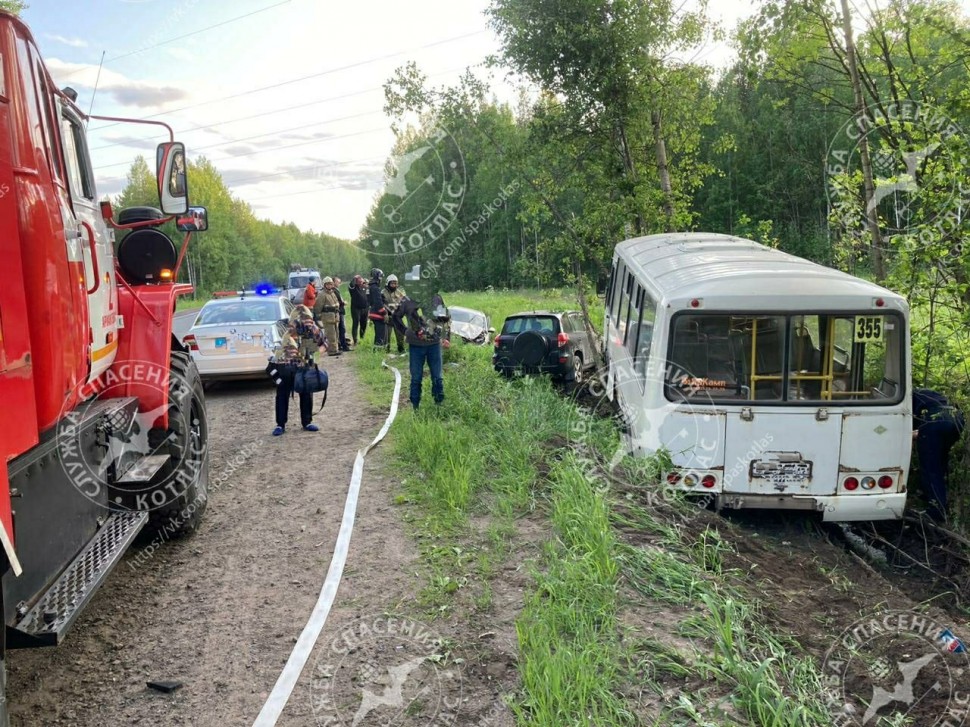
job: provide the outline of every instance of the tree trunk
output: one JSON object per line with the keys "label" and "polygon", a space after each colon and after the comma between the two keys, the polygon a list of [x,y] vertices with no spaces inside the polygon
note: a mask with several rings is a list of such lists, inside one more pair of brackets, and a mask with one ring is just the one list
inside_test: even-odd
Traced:
{"label": "tree trunk", "polygon": [[[886,273],[882,250],[882,238],[878,223],[874,186],[867,134],[862,132],[859,141],[860,158],[864,180],[864,197],[868,230],[871,236],[870,247],[870,257],[873,274],[878,282],[885,281]],[[853,90],[855,109],[860,118],[868,119],[869,117],[859,75],[853,38],[848,0],[841,0],[843,27],[846,46],[846,60]]]}
{"label": "tree trunk", "polygon": [[664,201],[663,205],[666,222],[665,228],[667,233],[675,231],[674,224],[674,205],[672,189],[669,172],[667,156],[663,134],[660,113],[654,109],[651,114],[655,145],[658,174]]}
{"label": "tree trunk", "polygon": [[[634,158],[629,146],[624,126],[621,121],[618,125],[618,131],[619,143],[624,166],[630,183],[630,188],[633,192],[634,200],[636,195],[635,191],[638,183],[638,178]],[[643,218],[638,208],[635,214],[636,232],[637,236],[643,235],[645,231],[645,227]]]}

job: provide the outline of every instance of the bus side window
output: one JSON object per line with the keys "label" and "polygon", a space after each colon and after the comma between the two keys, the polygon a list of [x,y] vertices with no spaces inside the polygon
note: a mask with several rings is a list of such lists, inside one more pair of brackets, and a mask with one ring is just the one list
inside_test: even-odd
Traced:
{"label": "bus side window", "polygon": [[613,264],[604,299],[607,317],[612,317],[613,302],[612,297],[615,290],[615,282],[618,269],[619,263],[618,261]]}
{"label": "bus side window", "polygon": [[646,372],[653,336],[653,332],[657,306],[655,301],[644,291],[638,326],[639,333],[634,365],[636,372],[642,376]]}

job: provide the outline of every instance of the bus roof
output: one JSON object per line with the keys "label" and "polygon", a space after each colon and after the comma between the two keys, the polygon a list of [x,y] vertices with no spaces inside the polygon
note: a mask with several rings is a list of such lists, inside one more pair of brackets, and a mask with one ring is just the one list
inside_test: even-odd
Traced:
{"label": "bus roof", "polygon": [[743,296],[794,298],[877,296],[898,301],[905,307],[905,298],[876,284],[740,237],[714,233],[693,232],[659,234],[630,239],[616,245],[616,253],[642,279],[646,279],[664,299],[688,297],[721,297],[737,298]]}

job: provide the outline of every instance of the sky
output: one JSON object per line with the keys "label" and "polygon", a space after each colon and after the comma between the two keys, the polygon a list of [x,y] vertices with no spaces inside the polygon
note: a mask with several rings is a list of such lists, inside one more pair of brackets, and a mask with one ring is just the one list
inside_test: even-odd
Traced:
{"label": "sky", "polygon": [[[404,62],[415,61],[433,85],[452,85],[469,66],[486,75],[481,63],[501,48],[484,15],[489,0],[235,0],[231,3],[224,0],[31,0],[22,17],[29,24],[56,84],[75,88],[81,110],[101,115],[159,119],[170,124],[192,159],[204,155],[216,166],[233,195],[249,203],[258,217],[355,240],[383,183],[383,170],[395,140],[383,110],[383,84]],[[163,139],[153,127],[90,121],[89,140],[100,196],[119,193],[135,155],[144,154],[152,166],[155,145]],[[749,2],[710,0],[711,15],[730,26],[751,7]],[[731,55],[726,45],[706,47],[697,58],[718,65]],[[510,101],[515,93],[500,76],[494,81],[498,98]]]}

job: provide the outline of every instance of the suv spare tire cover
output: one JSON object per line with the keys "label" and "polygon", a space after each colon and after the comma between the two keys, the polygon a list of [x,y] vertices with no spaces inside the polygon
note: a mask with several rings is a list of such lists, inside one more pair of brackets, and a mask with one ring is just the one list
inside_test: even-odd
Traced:
{"label": "suv spare tire cover", "polygon": [[543,333],[535,331],[527,331],[518,335],[515,339],[512,346],[513,358],[519,363],[526,366],[535,366],[541,363],[548,351],[548,340]]}

